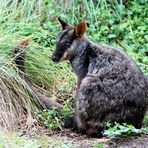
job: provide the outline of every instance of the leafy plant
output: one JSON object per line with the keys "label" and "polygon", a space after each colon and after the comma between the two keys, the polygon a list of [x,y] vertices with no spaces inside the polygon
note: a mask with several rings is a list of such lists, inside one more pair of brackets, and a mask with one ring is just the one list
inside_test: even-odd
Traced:
{"label": "leafy plant", "polygon": [[74,112],[72,108],[71,108],[66,105],[65,105],[63,109],[61,111],[62,116],[65,117],[73,117]]}
{"label": "leafy plant", "polygon": [[60,126],[63,125],[62,119],[58,112],[57,112],[55,107],[53,107],[49,110],[44,110],[40,112],[37,112],[37,116],[38,116],[40,121],[41,121],[42,124],[50,130],[55,130],[62,127]]}
{"label": "leafy plant", "polygon": [[52,130],[61,129],[62,131],[62,127],[64,124],[64,120],[65,118],[69,119],[67,118],[72,118],[73,116],[73,112],[69,107],[65,106],[64,107],[60,112],[57,111],[55,107],[53,107],[49,110],[44,110],[40,112],[36,112],[38,117],[42,124],[50,130]]}
{"label": "leafy plant", "polygon": [[112,126],[109,122],[107,125],[107,130],[104,130],[103,135],[109,137],[109,138],[113,138],[123,136],[128,136],[140,134],[147,134],[148,132],[148,128],[146,128],[136,129],[133,125],[129,125],[125,123],[121,124],[117,123],[116,121],[115,124],[112,128]]}

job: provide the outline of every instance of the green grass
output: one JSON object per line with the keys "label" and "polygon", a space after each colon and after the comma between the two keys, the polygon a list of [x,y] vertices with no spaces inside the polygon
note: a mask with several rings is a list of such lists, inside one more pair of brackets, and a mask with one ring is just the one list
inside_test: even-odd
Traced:
{"label": "green grass", "polygon": [[38,148],[42,146],[43,145],[43,141],[42,143],[37,143],[37,141],[29,140],[25,138],[19,136],[19,134],[13,134],[15,133],[11,134],[13,133],[10,134],[0,135],[0,148],[8,147],[11,148],[15,148],[13,147],[18,148],[24,147],[27,148],[31,147],[34,148]]}

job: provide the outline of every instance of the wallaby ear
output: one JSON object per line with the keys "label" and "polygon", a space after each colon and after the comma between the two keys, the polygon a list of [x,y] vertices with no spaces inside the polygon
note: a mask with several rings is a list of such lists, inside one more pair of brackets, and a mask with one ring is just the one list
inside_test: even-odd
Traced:
{"label": "wallaby ear", "polygon": [[65,22],[61,19],[58,17],[58,21],[59,21],[61,25],[63,30],[67,29],[71,27],[71,25]]}
{"label": "wallaby ear", "polygon": [[87,26],[85,22],[80,22],[75,28],[75,32],[77,37],[82,37],[83,35],[86,31]]}

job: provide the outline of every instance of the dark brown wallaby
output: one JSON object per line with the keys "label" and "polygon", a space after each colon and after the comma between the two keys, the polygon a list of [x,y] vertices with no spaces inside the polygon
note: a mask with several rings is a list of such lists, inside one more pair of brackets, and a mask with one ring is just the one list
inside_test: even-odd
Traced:
{"label": "dark brown wallaby", "polygon": [[77,26],[73,26],[64,22],[63,20],[59,19],[63,29],[58,37],[56,45],[56,49],[52,56],[52,60],[56,63],[65,59],[69,60],[73,69],[78,78],[78,91],[76,96],[76,100],[77,104],[75,114],[75,125],[78,131],[81,133],[83,132],[91,136],[100,136],[105,127],[107,122],[114,124],[115,121],[122,123],[132,124],[137,128],[141,128],[144,116],[146,112],[148,99],[148,77],[146,77],[133,60],[127,55],[117,48],[94,43],[88,39],[85,33],[87,27],[85,22],[80,22]]}
{"label": "dark brown wallaby", "polygon": [[63,107],[62,105],[54,101],[49,98],[48,98],[45,96],[44,96],[39,92],[35,89],[29,80],[25,72],[25,50],[27,46],[29,43],[30,38],[28,38],[24,39],[16,48],[14,48],[13,52],[14,60],[18,68],[18,71],[21,77],[22,76],[24,78],[30,88],[34,94],[34,95],[38,101],[42,106],[44,108],[51,109],[52,106],[56,107],[56,108],[59,112]]}

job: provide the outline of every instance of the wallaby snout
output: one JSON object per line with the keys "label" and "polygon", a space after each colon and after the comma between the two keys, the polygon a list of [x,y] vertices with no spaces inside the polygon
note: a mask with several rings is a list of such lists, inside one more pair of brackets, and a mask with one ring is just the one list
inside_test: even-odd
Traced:
{"label": "wallaby snout", "polygon": [[59,59],[54,53],[51,58],[53,62],[59,62]]}

